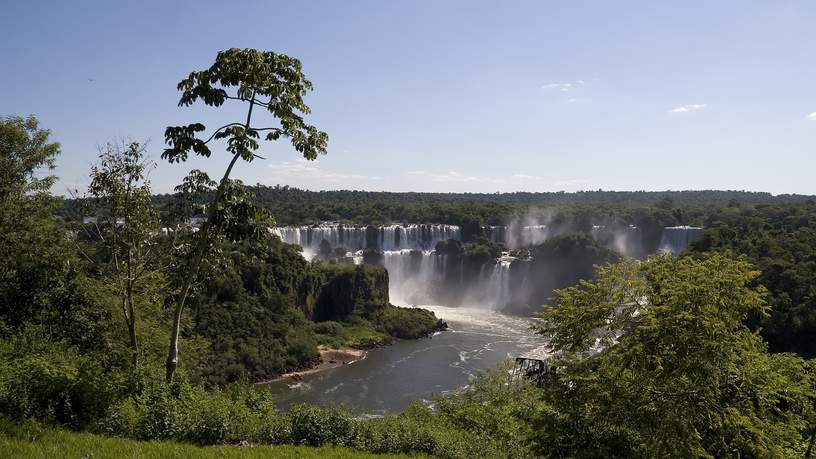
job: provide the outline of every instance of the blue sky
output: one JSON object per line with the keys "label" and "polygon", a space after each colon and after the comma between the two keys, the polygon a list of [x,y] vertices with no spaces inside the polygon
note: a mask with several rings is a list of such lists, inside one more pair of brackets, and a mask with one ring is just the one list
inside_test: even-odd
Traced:
{"label": "blue sky", "polygon": [[312,163],[301,160],[285,141],[264,148],[266,160],[239,167],[234,175],[248,183],[285,184],[313,189],[357,189],[407,191],[495,191],[727,189],[816,194],[816,1],[518,1],[419,1],[213,2],[200,0],[160,2],[5,2],[0,20],[1,61],[0,114],[35,114],[63,145],[57,172],[61,179],[57,192],[84,185],[98,145],[115,138],[150,139],[149,152],[160,163],[152,177],[155,191],[168,192],[190,168],[221,171],[229,160],[225,153],[175,166],[160,161],[164,127],[198,121],[214,126],[239,116],[237,109],[218,110],[200,106],[177,108],[176,83],[192,70],[209,67],[218,50],[235,47],[267,49],[299,57],[316,90],[307,99],[313,110],[310,121],[330,134],[329,154]]}

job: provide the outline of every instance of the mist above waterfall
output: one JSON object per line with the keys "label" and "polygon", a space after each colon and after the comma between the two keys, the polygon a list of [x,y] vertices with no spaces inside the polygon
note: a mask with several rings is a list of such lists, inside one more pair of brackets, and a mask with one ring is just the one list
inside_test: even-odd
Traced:
{"label": "mist above waterfall", "polygon": [[492,242],[504,244],[505,247],[511,250],[528,247],[540,244],[546,240],[552,233],[550,225],[553,213],[545,209],[534,208],[530,208],[522,215],[518,215],[514,217],[504,226],[492,226],[483,228],[487,238]]}

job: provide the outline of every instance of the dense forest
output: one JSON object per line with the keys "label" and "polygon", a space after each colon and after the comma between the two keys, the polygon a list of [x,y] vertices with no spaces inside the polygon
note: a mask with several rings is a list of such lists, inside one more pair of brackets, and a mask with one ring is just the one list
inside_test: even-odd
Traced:
{"label": "dense forest", "polygon": [[772,351],[781,352],[795,352],[807,358],[816,357],[816,203],[811,202],[800,205],[782,206],[767,205],[731,208],[709,217],[705,223],[708,229],[701,238],[693,243],[691,250],[699,253],[718,251],[745,256],[761,273],[756,281],[767,289],[771,310],[769,315],[750,318],[751,327],[761,327],[763,336],[768,340]]}
{"label": "dense forest", "polygon": [[[464,217],[477,218],[484,225],[502,225],[519,209],[524,210],[530,206],[544,208],[575,207],[609,208],[664,207],[668,204],[680,209],[687,208],[723,207],[741,205],[799,203],[812,200],[813,196],[797,195],[773,195],[766,193],[739,191],[693,191],[637,192],[599,191],[538,193],[519,192],[515,193],[409,193],[354,191],[310,191],[284,186],[272,186],[255,185],[254,189],[259,203],[269,208],[279,224],[308,224],[323,221],[346,221],[364,224],[376,224],[394,222],[426,222],[460,224],[468,220]],[[168,196],[156,198],[161,202]]]}
{"label": "dense forest", "polygon": [[[153,196],[147,172],[155,166],[138,143],[107,143],[90,172],[90,187],[70,201],[51,194],[59,145],[34,117],[7,116],[0,119],[0,440],[36,443],[40,433],[68,430],[138,440],[167,440],[204,445],[214,444],[336,446],[363,452],[450,457],[810,457],[816,435],[816,348],[816,205],[810,197],[734,191],[465,194],[310,192],[284,187],[247,187],[230,175],[234,163],[255,160],[261,143],[285,140],[307,160],[325,153],[329,136],[306,122],[303,96],[312,88],[296,58],[270,52],[235,48],[219,53],[212,67],[192,73],[179,84],[181,107],[200,102],[215,108],[230,100],[247,109],[247,117],[215,130],[207,141],[203,124],[167,127],[163,161],[183,164],[191,154],[209,159],[213,139],[222,140],[232,161],[218,181],[199,170],[190,171],[171,195]],[[301,405],[279,412],[273,393],[252,384],[316,364],[320,346],[368,348],[404,339],[421,339],[445,326],[430,310],[392,306],[381,251],[365,251],[358,266],[325,244],[314,260],[305,260],[300,247],[284,243],[269,227],[335,220],[365,225],[392,222],[451,223],[462,227],[462,239],[440,241],[433,249],[457,263],[449,275],[448,301],[469,288],[466,274],[508,252],[508,247],[485,239],[482,227],[530,218],[556,229],[552,237],[515,252],[532,282],[524,286],[547,303],[524,305],[538,310],[532,328],[547,341],[546,372],[532,375],[507,362],[476,377],[463,389],[382,417],[364,416],[350,408]],[[685,254],[627,257],[605,245],[592,230],[638,227],[640,241],[652,248],[663,226],[698,224],[706,229]],[[252,124],[253,107],[280,127]],[[197,227],[186,224],[190,216],[203,217]]]}

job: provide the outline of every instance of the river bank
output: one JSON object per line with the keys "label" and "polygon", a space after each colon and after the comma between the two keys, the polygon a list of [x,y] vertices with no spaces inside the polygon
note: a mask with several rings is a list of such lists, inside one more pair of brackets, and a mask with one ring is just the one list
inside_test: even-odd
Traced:
{"label": "river bank", "polygon": [[276,407],[284,411],[297,404],[306,403],[328,406],[339,404],[354,408],[355,412],[376,415],[398,412],[417,402],[430,405],[437,396],[454,393],[468,386],[476,375],[495,366],[507,358],[524,354],[542,345],[543,340],[529,329],[530,319],[505,315],[481,308],[456,308],[422,305],[445,320],[450,327],[447,331],[432,335],[432,339],[397,340],[393,344],[370,349],[364,358],[352,364],[342,365],[334,369],[306,374],[302,380],[279,380],[266,386],[275,396]]}
{"label": "river bank", "polygon": [[318,350],[320,354],[320,359],[318,364],[311,368],[291,372],[283,374],[273,379],[256,383],[256,385],[261,386],[281,381],[302,381],[305,376],[331,369],[340,367],[354,363],[367,358],[368,351],[363,349],[352,349],[348,348],[336,349],[324,346],[320,346]]}

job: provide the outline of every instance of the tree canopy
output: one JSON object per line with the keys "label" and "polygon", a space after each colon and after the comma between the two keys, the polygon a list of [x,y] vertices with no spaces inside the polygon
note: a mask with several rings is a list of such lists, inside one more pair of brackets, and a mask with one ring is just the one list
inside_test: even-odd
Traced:
{"label": "tree canopy", "polygon": [[543,311],[537,330],[547,338],[556,357],[557,376],[543,388],[547,408],[538,421],[537,448],[548,456],[602,457],[606,455],[649,457],[789,457],[803,454],[814,416],[814,367],[791,354],[768,354],[765,342],[743,324],[750,314],[768,314],[764,288],[753,283],[759,274],[746,262],[714,254],[703,258],[655,256],[643,262],[625,261],[598,268],[597,279],[556,291],[552,305]]}

